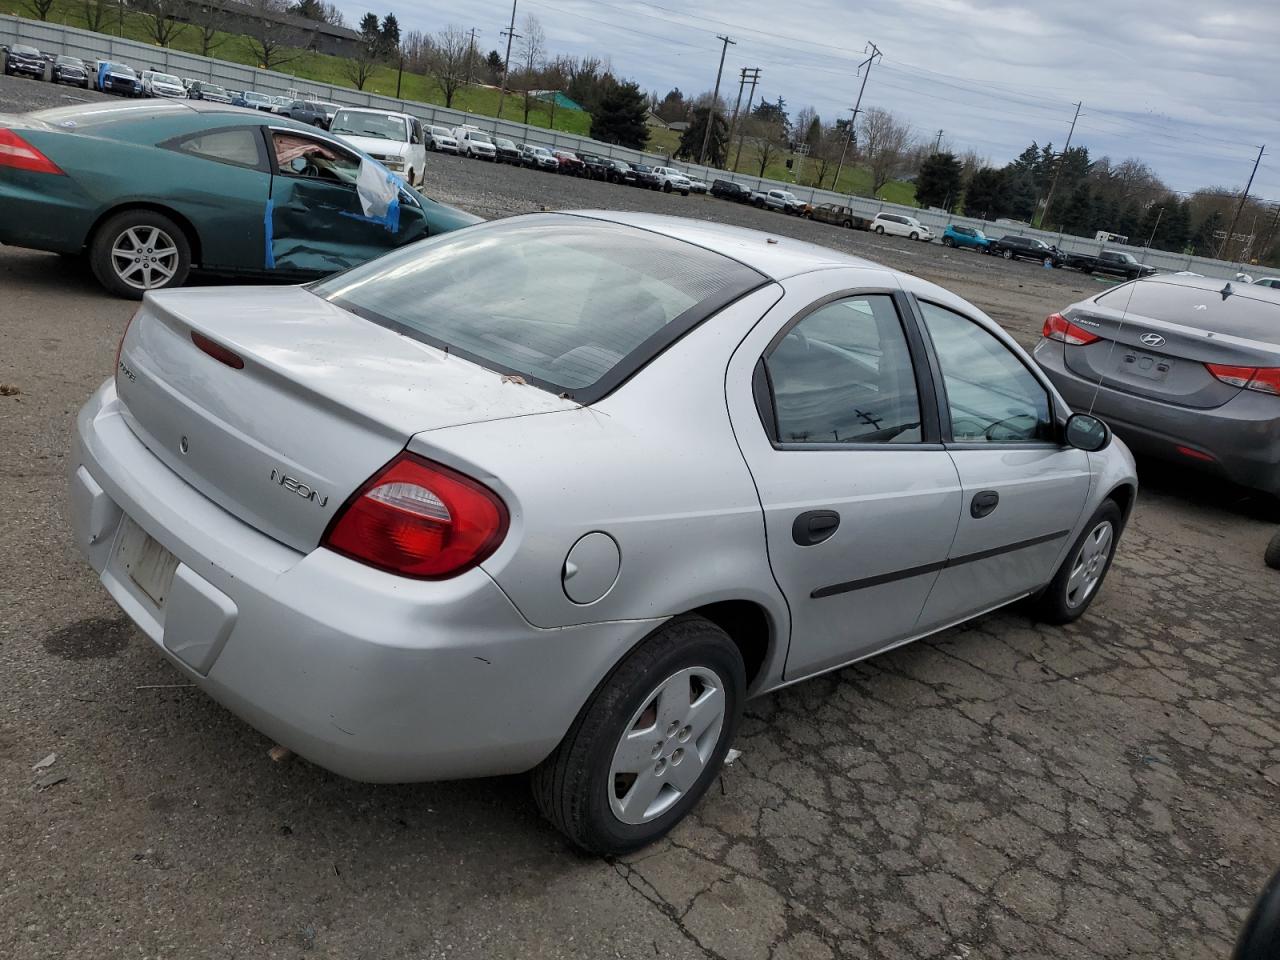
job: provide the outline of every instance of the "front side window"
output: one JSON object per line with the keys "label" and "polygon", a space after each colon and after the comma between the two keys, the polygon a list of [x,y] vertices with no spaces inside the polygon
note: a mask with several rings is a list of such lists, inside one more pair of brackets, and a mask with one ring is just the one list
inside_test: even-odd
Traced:
{"label": "front side window", "polygon": [[215,161],[256,168],[260,165],[259,135],[256,129],[238,128],[211,130],[183,140],[177,145],[180,151]]}
{"label": "front side window", "polygon": [[773,395],[777,439],[783,443],[912,443],[921,441],[921,411],[909,352],[899,315],[890,296],[878,294],[852,297],[828,303],[798,321],[764,358]]}
{"label": "front side window", "polygon": [[593,387],[615,370],[635,369],[649,359],[677,317],[684,323],[765,282],[759,273],[716,253],[640,229],[563,215],[547,215],[468,228],[399,250],[312,286],[312,291],[361,317],[500,371],[516,373],[546,389],[590,398]]}
{"label": "front side window", "polygon": [[279,174],[353,185],[359,173],[360,161],[357,157],[328,143],[324,143],[292,133],[272,132],[275,168]]}
{"label": "front side window", "polygon": [[995,443],[1052,441],[1055,437],[1049,397],[1044,388],[1012,350],[977,323],[948,309],[921,300],[920,305],[925,325],[932,340],[941,370],[954,441],[968,443]]}

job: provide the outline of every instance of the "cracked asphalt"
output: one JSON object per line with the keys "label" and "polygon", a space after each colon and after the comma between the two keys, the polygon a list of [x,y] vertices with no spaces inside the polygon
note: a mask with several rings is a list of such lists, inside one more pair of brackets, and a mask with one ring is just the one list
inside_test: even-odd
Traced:
{"label": "cracked asphalt", "polygon": [[[742,752],[690,819],[661,844],[613,862],[579,856],[536,816],[523,778],[402,786],[356,785],[300,761],[272,763],[267,740],[184,683],[122,616],[73,550],[63,480],[74,412],[106,374],[132,305],[105,297],[86,274],[56,257],[0,247],[0,384],[21,391],[0,400],[0,954],[7,958],[202,957],[475,958],[714,958],[756,960],[847,958],[1225,958],[1247,909],[1280,858],[1279,576],[1260,560],[1277,518],[1275,505],[1161,464],[1141,463],[1142,492],[1109,579],[1087,617],[1066,629],[1038,626],[1016,611],[1003,612],[751,703],[737,746]],[[546,206],[621,206],[710,217],[833,244],[933,278],[977,303],[1030,344],[1044,316],[1092,289],[1092,279],[856,234],[698,197],[685,199],[434,157],[431,192],[490,217]]]}

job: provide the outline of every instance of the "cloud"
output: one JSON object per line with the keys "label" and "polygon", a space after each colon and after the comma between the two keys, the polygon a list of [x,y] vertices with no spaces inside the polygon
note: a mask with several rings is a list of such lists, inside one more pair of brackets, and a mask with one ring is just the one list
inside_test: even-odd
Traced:
{"label": "cloud", "polygon": [[[885,53],[870,75],[862,105],[886,107],[899,114],[922,140],[944,130],[944,142],[1003,163],[1033,140],[1063,144],[1078,100],[1084,105],[1072,144],[1089,146],[1091,156],[1141,157],[1175,189],[1190,191],[1202,186],[1243,187],[1260,143],[1273,142],[1254,183],[1254,194],[1280,200],[1280,134],[1274,102],[1280,44],[1280,5],[1273,0],[1240,0],[1228,10],[1206,8],[1201,0],[1120,0],[1030,4],[984,0],[899,0],[891,4],[807,3],[781,7],[773,0],[705,0],[695,5],[673,0],[519,0],[518,22],[531,13],[542,22],[550,52],[605,57],[620,74],[662,94],[675,85],[692,94],[712,89],[721,46],[715,34],[726,33],[736,41],[726,57],[721,94],[734,99],[740,67],[761,67],[760,95],[785,98],[791,112],[811,104],[827,120],[846,115],[861,82],[854,72],[869,39]],[[474,0],[463,7],[440,0],[390,0],[402,28],[433,32],[450,23],[478,28],[483,49],[505,49],[499,33],[510,20],[511,7],[500,0]],[[338,0],[350,23],[358,20],[368,7]]]}

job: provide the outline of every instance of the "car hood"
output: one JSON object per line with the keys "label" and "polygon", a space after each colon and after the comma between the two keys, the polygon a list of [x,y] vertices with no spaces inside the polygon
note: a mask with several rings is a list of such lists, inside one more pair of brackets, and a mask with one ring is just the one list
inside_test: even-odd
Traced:
{"label": "car hood", "polygon": [[335,136],[363,152],[372,155],[405,157],[408,153],[410,145],[406,142],[376,137],[368,137],[337,133]]}

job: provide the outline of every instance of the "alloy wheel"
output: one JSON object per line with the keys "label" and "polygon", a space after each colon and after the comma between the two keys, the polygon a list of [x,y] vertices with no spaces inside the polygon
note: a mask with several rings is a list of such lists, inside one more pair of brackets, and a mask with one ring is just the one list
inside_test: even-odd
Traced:
{"label": "alloy wheel", "polygon": [[1071,571],[1065,589],[1067,606],[1073,608],[1079,607],[1091,596],[1098,586],[1106,569],[1114,540],[1114,528],[1111,520],[1102,520],[1086,537],[1072,563]]}
{"label": "alloy wheel", "polygon": [[615,749],[607,782],[611,809],[621,822],[637,825],[657,819],[697,785],[716,747],[725,719],[727,701],[724,683],[712,669],[696,666],[680,670],[659,684],[645,699],[626,727]]}
{"label": "alloy wheel", "polygon": [[128,228],[118,235],[112,245],[110,255],[112,268],[121,281],[134,289],[149,290],[166,286],[174,276],[179,266],[179,252],[175,241],[162,229],[152,226],[137,226]]}

